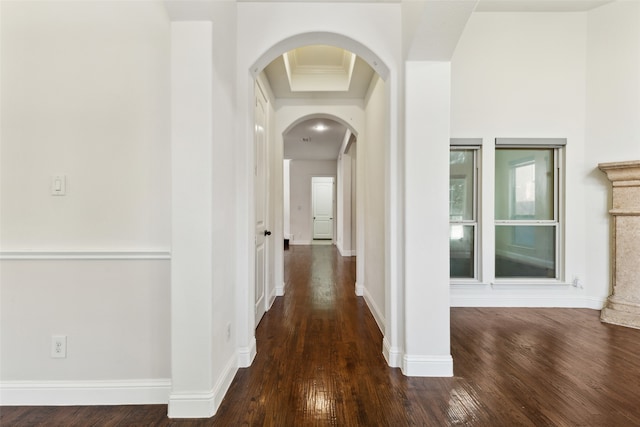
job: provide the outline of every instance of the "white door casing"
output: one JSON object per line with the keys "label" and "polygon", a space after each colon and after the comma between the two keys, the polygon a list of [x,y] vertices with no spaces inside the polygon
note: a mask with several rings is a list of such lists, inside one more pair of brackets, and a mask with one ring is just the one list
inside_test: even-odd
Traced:
{"label": "white door casing", "polygon": [[266,301],[265,294],[268,264],[268,253],[266,239],[270,233],[268,229],[267,206],[268,195],[267,180],[268,175],[267,162],[266,126],[267,122],[266,113],[266,106],[267,100],[257,82],[255,88],[255,115],[254,138],[255,159],[254,170],[255,205],[255,278],[254,311],[256,328],[266,310]]}
{"label": "white door casing", "polygon": [[334,201],[333,195],[334,177],[312,177],[312,195],[313,227],[313,239],[324,239],[329,240],[333,238],[333,207]]}

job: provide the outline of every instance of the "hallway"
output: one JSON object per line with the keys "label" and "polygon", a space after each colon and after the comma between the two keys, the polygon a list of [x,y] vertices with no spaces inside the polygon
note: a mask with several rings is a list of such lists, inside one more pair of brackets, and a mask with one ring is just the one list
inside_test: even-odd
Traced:
{"label": "hallway", "polygon": [[[338,256],[335,245],[312,245],[308,246],[292,246],[285,254],[286,296],[278,299],[262,320],[256,334],[258,354],[252,366],[239,372],[229,391],[232,401],[224,400],[218,413],[228,420],[225,425],[238,425],[244,422],[254,425],[292,426],[297,425],[342,425],[346,422],[354,424],[371,425],[381,418],[379,402],[387,399],[388,388],[376,386],[385,383],[387,367],[381,353],[382,336],[363,300],[354,296],[355,258]],[[240,400],[248,404],[237,405]]]}
{"label": "hallway", "polygon": [[207,420],[171,420],[166,418],[167,405],[0,408],[0,425],[7,426],[246,426],[434,426],[457,425],[484,426],[574,426],[640,425],[640,410],[637,405],[640,394],[640,331],[599,323],[599,311],[583,309],[452,308],[452,352],[456,365],[456,376],[452,378],[410,378],[387,366],[381,354],[382,336],[363,300],[354,295],[355,258],[338,256],[335,246],[293,246],[285,254],[286,296],[278,298],[257,328],[258,354],[252,366],[238,372],[216,415]]}

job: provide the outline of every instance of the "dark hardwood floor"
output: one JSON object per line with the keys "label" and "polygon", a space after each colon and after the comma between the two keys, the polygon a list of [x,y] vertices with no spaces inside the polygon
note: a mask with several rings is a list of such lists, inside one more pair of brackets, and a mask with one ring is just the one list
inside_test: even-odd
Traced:
{"label": "dark hardwood floor", "polygon": [[420,425],[427,426],[640,426],[640,331],[599,323],[599,311],[580,309],[493,309],[455,308],[451,310],[451,334],[455,376],[451,378],[407,378],[397,369],[388,368],[381,354],[382,336],[363,300],[354,296],[354,259],[338,257],[334,246],[293,246],[286,253],[287,296],[278,299],[257,328],[258,355],[250,368],[240,370],[216,415],[212,419],[192,420],[171,420],[166,418],[167,405],[99,407],[0,407],[0,426],[401,426]]}

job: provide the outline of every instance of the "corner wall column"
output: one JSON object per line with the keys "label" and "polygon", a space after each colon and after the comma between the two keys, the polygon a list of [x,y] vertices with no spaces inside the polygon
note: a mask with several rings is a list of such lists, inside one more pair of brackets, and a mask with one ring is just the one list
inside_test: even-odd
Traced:
{"label": "corner wall column", "polygon": [[447,377],[453,375],[453,362],[450,349],[449,255],[448,250],[449,226],[448,200],[450,116],[450,97],[451,67],[449,62],[410,61],[406,63],[405,134],[405,306],[405,352],[402,365],[403,374],[410,376],[424,376]]}
{"label": "corner wall column", "polygon": [[175,22],[171,23],[172,110],[171,114],[172,134],[171,138],[172,166],[172,250],[171,273],[171,346],[172,388],[169,400],[168,415],[173,418],[203,418],[212,416],[217,408],[214,398],[212,372],[212,321],[213,309],[212,286],[213,279],[212,220],[213,193],[212,188],[212,51],[212,22]]}

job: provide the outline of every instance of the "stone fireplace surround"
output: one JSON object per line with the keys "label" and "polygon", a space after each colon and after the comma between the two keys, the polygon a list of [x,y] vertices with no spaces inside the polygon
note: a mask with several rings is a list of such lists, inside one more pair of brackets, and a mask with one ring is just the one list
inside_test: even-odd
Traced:
{"label": "stone fireplace surround", "polygon": [[609,212],[612,219],[611,262],[612,266],[612,293],[608,298],[607,302],[601,313],[601,321],[608,323],[640,329],[640,160],[620,162],[606,163],[599,164],[599,169],[604,172],[612,183],[612,207]]}

